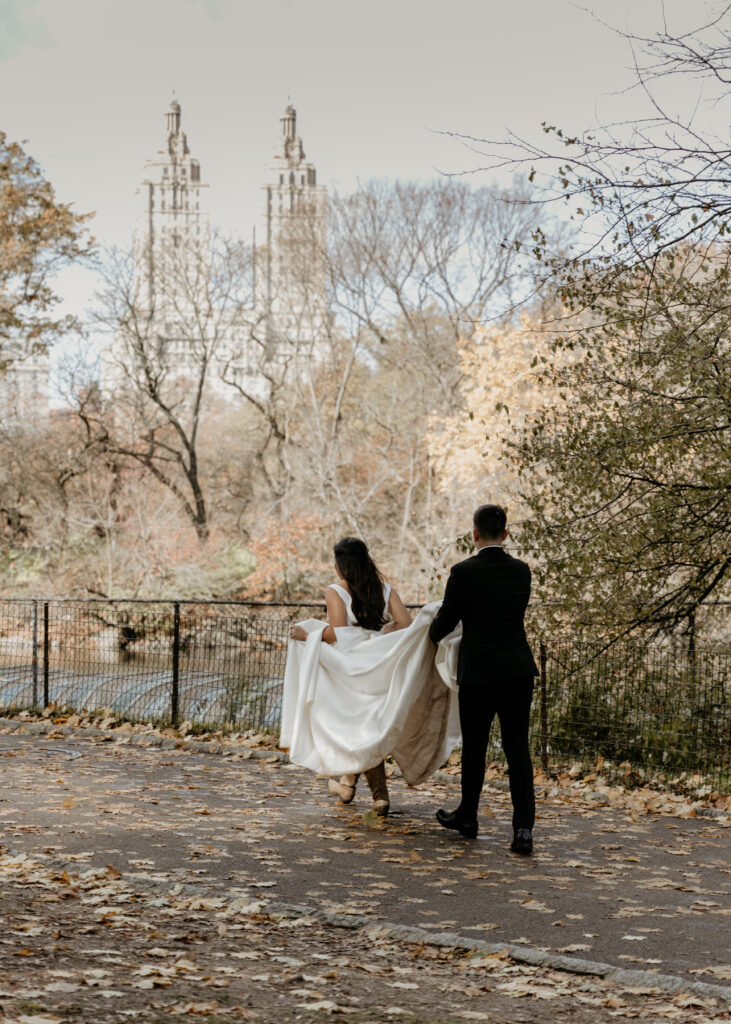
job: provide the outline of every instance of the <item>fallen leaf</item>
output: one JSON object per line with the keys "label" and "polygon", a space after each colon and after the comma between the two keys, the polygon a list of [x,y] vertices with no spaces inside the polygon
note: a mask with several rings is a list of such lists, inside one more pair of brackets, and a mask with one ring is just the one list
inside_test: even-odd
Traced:
{"label": "fallen leaf", "polygon": [[521,900],[521,905],[528,909],[534,910],[543,913],[555,913],[554,909],[549,907],[543,902],[539,900],[530,899]]}
{"label": "fallen leaf", "polygon": [[209,1014],[214,1012],[218,1009],[220,1004],[215,1001],[210,1002],[200,1002],[178,1003],[173,1005],[168,1008],[168,1012],[172,1014]]}
{"label": "fallen leaf", "polygon": [[315,1011],[319,1010],[331,1013],[347,1013],[358,1012],[353,1008],[343,1007],[330,1000],[321,1000],[321,1001],[309,1003],[301,1003],[295,1004],[296,1007],[305,1009],[309,1011]]}
{"label": "fallen leaf", "polygon": [[40,1015],[22,1015],[17,1018],[13,1018],[13,1024],[63,1024],[62,1018],[56,1016]]}

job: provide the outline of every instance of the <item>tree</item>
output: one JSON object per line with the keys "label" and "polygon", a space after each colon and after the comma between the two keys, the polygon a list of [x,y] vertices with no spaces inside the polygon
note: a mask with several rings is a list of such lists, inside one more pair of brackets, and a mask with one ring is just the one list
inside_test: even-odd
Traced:
{"label": "tree", "polygon": [[5,133],[0,131],[0,372],[4,372],[12,363],[29,355],[45,352],[50,344],[76,326],[73,317],[53,315],[59,300],[51,285],[54,274],[67,263],[77,261],[91,255],[93,242],[88,238],[85,226],[91,215],[74,213],[70,205],[57,202],[52,186],[45,179],[37,163],[27,155],[20,144],[9,141]]}
{"label": "tree", "polygon": [[334,196],[329,204],[328,275],[330,302],[346,333],[353,338],[359,329],[367,331],[375,358],[386,356],[396,363],[406,363],[449,402],[459,381],[455,371],[455,354],[460,339],[471,335],[477,323],[497,315],[501,309],[526,291],[525,262],[521,250],[544,219],[528,201],[532,191],[519,179],[511,189],[486,188],[472,189],[463,182],[441,181],[426,185],[396,182],[393,186],[374,181],[350,196]]}
{"label": "tree", "polygon": [[[361,345],[362,358],[371,371],[366,386],[368,409],[351,406],[345,424],[360,423],[361,430],[343,430],[349,447],[369,457],[352,477],[361,485],[360,493],[381,510],[375,533],[398,553],[394,566],[400,575],[429,564],[435,544],[440,544],[452,518],[433,486],[433,471],[425,439],[425,424],[430,416],[449,416],[462,406],[460,346],[471,337],[480,321],[491,318],[527,288],[521,248],[543,219],[539,211],[526,202],[531,191],[518,179],[511,189],[471,188],[463,182],[441,181],[427,185],[371,183],[350,196],[334,196],[329,206],[327,266],[329,301],[344,334]],[[382,500],[389,493],[388,512]]]}
{"label": "tree", "polygon": [[[554,255],[539,229],[532,249],[559,310],[541,324],[550,342],[551,359],[540,366],[540,383],[546,393],[563,395],[562,409],[552,400],[527,423],[521,437],[511,439],[509,458],[519,461],[522,499],[530,513],[520,532],[520,543],[542,560],[546,595],[567,602],[573,622],[601,624],[615,636],[641,627],[654,632],[695,631],[702,602],[724,597],[731,568],[729,334],[729,232],[731,151],[696,120],[667,115],[660,94],[669,77],[697,78],[721,88],[731,77],[731,36],[723,23],[730,6],[726,5],[695,32],[673,36],[666,27],[652,40],[628,37],[636,57],[637,84],[653,107],[646,120],[574,134],[546,124],[542,128],[558,147],[544,150],[512,135],[501,143],[486,144],[487,167],[530,168],[529,178],[544,190],[538,201],[555,196],[582,220],[582,230],[569,254]],[[571,368],[556,364],[563,353],[573,351],[579,357]],[[729,97],[712,92],[704,98],[722,103]]]}
{"label": "tree", "polygon": [[90,511],[104,493],[114,493],[116,480],[98,457],[97,448],[74,415],[69,412],[24,419],[9,418],[0,424],[0,527],[2,535],[2,571],[4,587],[11,589],[29,587],[33,593],[39,585],[62,594],[68,585],[72,589],[88,568],[87,554],[101,535],[101,519]]}
{"label": "tree", "polygon": [[[427,441],[435,472],[437,489],[447,492],[454,489],[462,500],[475,495],[510,506],[511,523],[525,514],[526,508],[520,504],[519,466],[509,446],[520,438],[538,414],[562,408],[562,403],[557,402],[557,391],[537,368],[550,362],[553,372],[557,370],[557,356],[538,319],[525,316],[518,322],[498,327],[479,327],[472,338],[460,344],[460,359],[462,405],[447,416],[435,414],[430,418]],[[576,353],[561,352],[563,367],[575,365]]]}
{"label": "tree", "polygon": [[254,355],[256,373],[237,382],[226,377],[258,417],[267,446],[259,450],[259,479],[264,483],[269,509],[257,502],[257,510],[280,516],[279,532],[315,514],[331,523],[330,531],[359,534],[391,554],[391,568],[401,577],[430,562],[432,535],[444,532],[424,437],[425,419],[437,412],[453,411],[461,403],[458,346],[480,320],[518,289],[520,255],[514,246],[502,247],[504,235],[526,240],[540,215],[524,205],[524,185],[497,196],[488,188],[474,192],[464,183],[442,182],[431,185],[370,183],[351,195],[329,197],[326,227],[316,215],[295,217],[278,243],[277,264],[286,264],[287,274],[275,280],[270,302],[275,315],[253,322],[248,351]]}
{"label": "tree", "polygon": [[[728,188],[731,148],[720,140],[703,114],[713,113],[714,122],[722,122],[722,108],[730,102],[728,86],[731,81],[731,32],[728,27],[731,4],[724,2],[700,27],[683,34],[673,34],[666,25],[652,38],[619,33],[630,45],[635,72],[635,89],[650,107],[645,118],[572,132],[543,121],[542,132],[554,144],[543,146],[509,132],[503,140],[468,139],[487,158],[480,171],[507,170],[525,172],[536,190],[534,202],[541,204],[561,203],[581,229],[570,252],[554,254],[540,229],[534,233],[532,251],[543,270],[538,274],[566,296],[564,315],[592,311],[592,299],[611,296],[623,277],[631,278],[641,266],[651,272],[658,257],[680,246],[719,247],[731,229],[731,199]],[[665,103],[677,102],[672,94],[666,98],[663,90],[679,81],[699,83],[686,116],[670,113]]]}
{"label": "tree", "polygon": [[174,496],[195,530],[200,544],[207,542],[210,526],[203,474],[199,459],[199,434],[204,413],[215,401],[214,390],[238,333],[246,330],[247,311],[251,308],[250,279],[241,271],[247,260],[241,244],[218,235],[210,242],[191,240],[166,254],[164,290],[156,290],[141,271],[139,254],[112,252],[102,269],[103,283],[94,320],[113,337],[108,352],[104,399],[101,407],[90,411],[90,423],[103,450],[134,461]]}
{"label": "tree", "polygon": [[[329,543],[344,532],[364,536],[387,571],[403,582],[414,580],[411,596],[419,600],[426,591],[418,570],[431,564],[432,550],[461,520],[464,510],[434,486],[434,466],[424,436],[428,417],[461,408],[459,347],[481,317],[517,288],[520,253],[500,246],[506,229],[525,239],[538,215],[520,202],[510,207],[485,189],[475,195],[463,184],[443,183],[438,186],[369,186],[354,197],[338,197],[331,218],[300,217],[282,240],[287,272],[272,279],[264,297],[254,294],[254,281],[261,283],[262,256],[226,240],[168,239],[163,253],[114,253],[102,265],[103,282],[93,324],[110,334],[99,386],[71,365],[69,399],[75,413],[49,449],[49,461],[64,467],[64,444],[80,471],[66,484],[62,515],[50,473],[36,489],[49,515],[38,514],[18,473],[13,479],[23,500],[6,504],[29,513],[27,549],[42,550],[41,565],[58,590],[112,595],[124,590],[140,595],[201,592],[223,597],[243,591],[275,597],[312,597],[330,570]],[[256,555],[256,572],[244,580],[251,566],[244,547]]]}
{"label": "tree", "polygon": [[650,320],[644,313],[648,274],[638,270],[635,283],[627,279],[622,295],[623,319],[597,337],[592,333],[583,352],[569,370],[548,362],[538,376],[546,392],[562,394],[563,403],[544,404],[509,450],[520,466],[521,498],[529,512],[520,531],[520,541],[544,562],[550,595],[569,602],[574,621],[605,625],[614,635],[641,627],[656,632],[671,632],[682,626],[694,633],[700,608],[710,597],[723,597],[731,566],[731,358],[728,335],[729,275],[727,259],[707,260],[691,249],[657,261],[651,287],[664,297]]}

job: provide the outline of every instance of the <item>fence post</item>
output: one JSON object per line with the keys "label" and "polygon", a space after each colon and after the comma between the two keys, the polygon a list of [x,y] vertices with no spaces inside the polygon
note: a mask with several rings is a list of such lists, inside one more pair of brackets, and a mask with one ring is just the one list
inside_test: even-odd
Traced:
{"label": "fence post", "polygon": [[688,685],[686,690],[688,707],[687,712],[692,728],[690,733],[692,762],[688,767],[695,772],[701,767],[703,759],[703,737],[704,715],[702,708],[704,703],[701,698],[697,668],[695,638],[696,640],[696,620],[695,611],[691,611],[688,617],[688,645],[687,649],[688,671]]}
{"label": "fence post", "polygon": [[48,602],[44,602],[43,607],[43,706],[47,708],[50,702],[49,697],[49,606]]}
{"label": "fence post", "polygon": [[32,703],[34,709],[38,707],[38,602],[34,599],[32,603],[33,608],[32,619]]}
{"label": "fence post", "polygon": [[540,723],[541,735],[540,739],[541,755],[541,768],[543,773],[547,774],[549,769],[548,752],[548,722],[547,699],[547,674],[546,670],[547,658],[546,643],[541,639],[539,651],[540,685]]}
{"label": "fence post", "polygon": [[180,604],[176,601],[174,605],[173,636],[172,667],[171,714],[171,717],[173,726],[177,726],[179,722],[179,663],[180,641]]}

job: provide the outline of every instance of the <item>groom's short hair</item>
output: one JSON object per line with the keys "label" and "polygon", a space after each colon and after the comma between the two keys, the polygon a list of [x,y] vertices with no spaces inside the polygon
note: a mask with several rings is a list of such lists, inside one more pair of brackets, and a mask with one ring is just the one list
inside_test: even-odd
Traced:
{"label": "groom's short hair", "polygon": [[506,510],[502,506],[493,504],[485,504],[478,507],[475,511],[473,517],[474,528],[482,539],[494,540],[502,538],[506,528],[507,518]]}

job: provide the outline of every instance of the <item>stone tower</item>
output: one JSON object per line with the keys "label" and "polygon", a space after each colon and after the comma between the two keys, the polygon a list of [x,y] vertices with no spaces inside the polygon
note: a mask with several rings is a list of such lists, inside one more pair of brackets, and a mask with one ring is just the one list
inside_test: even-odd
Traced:
{"label": "stone tower", "polygon": [[306,160],[302,139],[297,133],[297,113],[290,103],[280,119],[281,133],[275,153],[270,180],[265,186],[266,265],[263,269],[262,293],[260,298],[276,319],[286,315],[285,308],[301,305],[303,289],[309,291],[316,277],[316,250],[322,242],[325,220],[326,190],[318,184],[315,165]]}
{"label": "stone tower", "polygon": [[181,127],[181,106],[174,98],[165,116],[166,138],[164,146],[145,166],[145,176],[137,192],[140,202],[135,242],[135,260],[141,299],[146,293],[146,303],[168,319],[182,300],[180,285],[181,260],[205,259],[208,250],[210,231],[208,218],[202,207],[202,195],[207,186],[202,182],[199,161],[191,157],[186,136]]}

